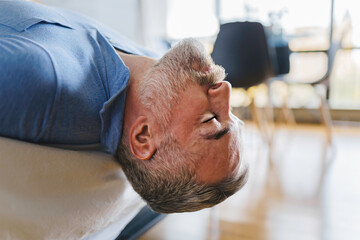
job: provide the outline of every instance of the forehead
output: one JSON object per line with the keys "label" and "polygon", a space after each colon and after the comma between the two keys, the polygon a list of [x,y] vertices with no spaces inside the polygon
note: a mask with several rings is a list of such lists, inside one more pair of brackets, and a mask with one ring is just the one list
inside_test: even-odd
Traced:
{"label": "forehead", "polygon": [[203,147],[199,151],[199,156],[201,156],[196,164],[196,175],[198,180],[202,182],[206,182],[208,184],[217,183],[223,180],[235,172],[240,165],[241,149],[240,132],[235,128],[233,128],[230,133],[222,138],[222,141],[218,142],[216,141],[218,140],[200,143]]}

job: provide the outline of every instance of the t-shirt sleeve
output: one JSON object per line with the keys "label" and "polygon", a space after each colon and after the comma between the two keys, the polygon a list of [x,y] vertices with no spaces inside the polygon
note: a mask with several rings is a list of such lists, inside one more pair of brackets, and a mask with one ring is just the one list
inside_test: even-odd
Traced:
{"label": "t-shirt sleeve", "polygon": [[41,137],[48,124],[56,91],[56,76],[50,55],[39,45],[29,40],[20,37],[12,36],[0,36],[0,135],[2,136],[37,142]]}

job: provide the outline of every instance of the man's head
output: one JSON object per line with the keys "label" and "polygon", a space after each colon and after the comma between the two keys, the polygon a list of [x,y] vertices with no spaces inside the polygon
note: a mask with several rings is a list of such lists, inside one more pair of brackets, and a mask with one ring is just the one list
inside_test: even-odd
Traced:
{"label": "man's head", "polygon": [[200,43],[191,39],[183,41],[173,48],[152,66],[145,78],[137,87],[137,95],[143,110],[132,122],[130,127],[125,129],[118,150],[117,158],[133,187],[147,202],[156,211],[168,213],[175,212],[195,211],[206,207],[210,207],[224,200],[238,190],[245,184],[247,177],[247,165],[241,161],[241,122],[230,113],[229,100],[231,87],[229,83],[223,81],[225,74],[223,68],[215,65]]}

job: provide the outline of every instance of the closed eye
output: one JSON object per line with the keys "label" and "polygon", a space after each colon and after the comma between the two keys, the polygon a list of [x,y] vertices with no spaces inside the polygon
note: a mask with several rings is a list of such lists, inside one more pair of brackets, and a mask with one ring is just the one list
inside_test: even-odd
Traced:
{"label": "closed eye", "polygon": [[206,120],[201,123],[206,123],[211,121],[211,120],[216,118],[216,115],[211,116],[213,117],[206,119],[208,120]]}

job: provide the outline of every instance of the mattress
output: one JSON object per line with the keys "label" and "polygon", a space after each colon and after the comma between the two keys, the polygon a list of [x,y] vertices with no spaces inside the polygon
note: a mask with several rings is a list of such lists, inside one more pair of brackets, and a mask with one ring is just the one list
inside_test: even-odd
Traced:
{"label": "mattress", "polygon": [[114,239],[126,225],[139,211],[145,204],[138,194],[134,192],[118,164],[114,160],[112,156],[102,152],[80,151],[68,150],[46,146],[0,137],[0,239]]}

